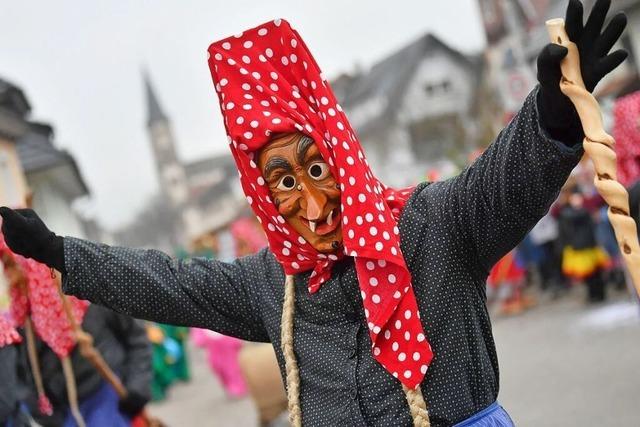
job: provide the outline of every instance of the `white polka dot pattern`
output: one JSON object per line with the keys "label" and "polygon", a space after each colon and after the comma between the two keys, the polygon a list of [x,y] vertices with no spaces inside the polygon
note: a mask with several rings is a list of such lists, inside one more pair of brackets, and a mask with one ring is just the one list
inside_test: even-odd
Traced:
{"label": "white polka dot pattern", "polygon": [[[548,138],[538,125],[535,102],[536,90],[526,101],[521,111],[474,165],[452,180],[418,186],[404,208],[398,224],[402,251],[410,269],[419,308],[416,313],[428,334],[435,356],[421,385],[433,427],[451,426],[466,419],[496,401],[499,387],[498,361],[485,299],[485,281],[490,265],[515,246],[548,209],[565,180],[582,155],[581,146],[570,148]],[[282,372],[285,365],[280,347],[280,324],[282,313],[284,272],[269,250],[228,263],[202,259],[175,261],[159,251],[113,247],[68,237],[64,239],[66,275],[62,286],[66,292],[138,318],[173,324],[203,327],[247,340],[273,342]],[[300,371],[303,424],[315,426],[412,426],[405,395],[394,376],[403,377],[404,370],[391,375],[376,361],[377,350],[372,350],[366,309],[360,304],[361,290],[353,259],[348,257],[336,262],[329,280],[313,295],[305,287],[313,273],[309,271],[296,275],[296,317],[294,345]],[[401,349],[403,334],[389,344],[397,357],[420,361],[414,353]],[[379,333],[388,340],[395,327],[395,321]],[[379,260],[369,259],[362,268],[374,270]],[[403,321],[408,314],[402,311],[396,320]],[[418,342],[426,337],[418,334]]]}
{"label": "white polka dot pattern", "polygon": [[[243,190],[267,234],[270,249],[289,275],[313,269],[316,274],[309,281],[309,292],[314,293],[329,279],[333,263],[344,256],[354,256],[372,343],[372,350],[377,360],[390,372],[410,372],[398,378],[408,387],[414,388],[423,380],[425,370],[433,356],[428,340],[419,341],[415,338],[424,331],[416,316],[404,318],[403,313],[410,311],[416,313],[417,308],[410,275],[399,247],[400,243],[394,229],[400,211],[413,189],[396,191],[383,185],[373,176],[355,134],[322,73],[297,32],[285,20],[268,23],[212,44],[209,48],[209,64],[219,100],[233,155],[240,171]],[[292,247],[291,241],[300,240],[300,236],[283,220],[268,197],[270,191],[255,163],[256,152],[269,142],[272,134],[302,132],[312,137],[340,185],[344,254],[323,257],[306,242]],[[399,339],[402,350],[409,354],[420,352],[419,360],[408,358],[399,359],[391,347],[392,340]],[[368,262],[374,262],[374,269],[365,268]],[[386,331],[391,333],[391,339],[383,338]],[[389,327],[399,322],[399,328]],[[263,61],[259,55],[267,55]]]}

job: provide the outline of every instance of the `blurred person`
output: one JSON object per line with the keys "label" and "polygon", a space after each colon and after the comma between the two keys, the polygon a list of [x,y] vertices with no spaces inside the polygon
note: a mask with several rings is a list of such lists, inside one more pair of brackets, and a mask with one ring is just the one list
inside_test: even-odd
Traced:
{"label": "blurred person", "polygon": [[533,244],[540,248],[541,254],[541,258],[539,264],[539,269],[542,291],[550,291],[555,296],[562,287],[563,282],[561,268],[561,248],[558,247],[559,238],[559,233],[557,219],[549,212],[542,218],[530,232],[529,236]]}
{"label": "blurred person", "polygon": [[197,328],[191,328],[191,337],[195,345],[204,349],[207,351],[207,359],[210,369],[218,378],[228,396],[238,398],[247,395],[247,385],[242,374],[239,363],[239,353],[242,348],[243,342],[235,337],[228,336],[209,330]]}
{"label": "blurred person", "polygon": [[[210,45],[209,63],[243,189],[268,238],[269,248],[230,263],[203,259],[177,261],[158,251],[115,247],[54,234],[32,210],[0,209],[8,244],[16,251],[39,260],[64,273],[64,291],[140,318],[210,329],[247,340],[273,342],[287,387],[292,424],[307,425],[514,425],[497,401],[498,387],[497,355],[485,303],[485,282],[490,268],[519,242],[547,210],[582,155],[582,129],[573,105],[559,90],[560,62],[567,52],[564,47],[548,44],[538,56],[538,85],[496,140],[472,165],[450,180],[395,191],[374,178],[353,130],[303,40],[286,21],[276,20]],[[625,15],[616,15],[602,32],[610,2],[598,0],[584,27],[582,3],[571,0],[567,10],[566,31],[579,48],[582,74],[589,90],[628,56],[625,51],[608,52],[627,25]]]}
{"label": "blurred person", "polygon": [[531,300],[525,297],[523,293],[525,284],[526,273],[525,269],[516,258],[516,250],[512,250],[503,257],[493,266],[487,279],[488,292],[487,299],[487,305],[490,306],[491,302],[500,303],[500,313],[504,315],[513,315],[521,313],[531,305]]}
{"label": "blurred person", "polygon": [[189,381],[191,377],[190,373],[189,360],[186,345],[186,340],[189,334],[189,328],[152,322],[147,322],[146,325],[147,336],[152,346],[152,362],[153,378],[151,386],[151,396],[154,401],[159,401],[166,398],[168,389],[177,381]]}
{"label": "blurred person", "polygon": [[624,271],[625,267],[623,258],[612,226],[608,216],[608,205],[599,207],[595,213],[595,235],[597,244],[605,250],[610,260],[606,269],[603,273],[606,285],[611,285],[618,291],[626,289],[627,285]]}
{"label": "blurred person", "polygon": [[17,347],[22,340],[20,336],[13,326],[9,319],[0,313],[0,426],[7,427],[25,427],[31,425],[30,417],[21,402],[22,396],[22,389],[18,380],[18,352]]}
{"label": "blurred person", "polygon": [[[118,376],[129,393],[126,399],[120,400],[111,385],[107,384],[93,365],[81,353],[77,345],[70,355],[74,373],[80,410],[87,426],[130,426],[135,418],[140,414],[151,396],[151,351],[144,328],[136,319],[93,304],[87,310],[82,325],[83,329],[93,337],[95,347]],[[44,427],[51,426],[76,427],[76,421],[70,413],[64,376],[60,360],[52,350],[38,338],[36,346],[44,388],[53,408],[52,416],[42,415],[38,409],[38,396],[25,348],[19,358],[20,368],[20,382],[28,389],[24,401],[38,424]]]}
{"label": "blurred person", "polygon": [[585,199],[580,187],[576,186],[571,191],[567,204],[560,208],[559,217],[559,225],[562,235],[561,239],[564,243],[562,262],[562,271],[568,277],[576,281],[583,281],[587,287],[587,301],[592,303],[605,301],[606,291],[603,273],[610,263],[607,253],[599,246],[595,236],[595,225],[591,213],[585,206]]}

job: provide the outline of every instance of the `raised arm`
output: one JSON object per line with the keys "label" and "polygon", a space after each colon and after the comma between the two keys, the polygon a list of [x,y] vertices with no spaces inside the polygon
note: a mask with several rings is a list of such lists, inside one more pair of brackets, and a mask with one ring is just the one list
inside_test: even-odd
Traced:
{"label": "raised arm", "polygon": [[265,282],[265,278],[258,275],[265,270],[266,252],[227,263],[200,258],[183,261],[175,260],[163,253],[155,250],[115,247],[69,237],[63,238],[50,231],[34,211],[27,209],[15,211],[7,208],[0,208],[3,219],[2,230],[8,245],[14,252],[34,259],[60,271],[63,275],[63,291],[133,317],[177,325],[194,326],[216,330],[224,334],[255,341],[268,341],[253,289]]}
{"label": "raised arm", "polygon": [[570,147],[550,137],[539,125],[536,97],[538,92],[537,88],[529,96],[520,111],[482,155],[459,175],[447,181],[432,184],[420,189],[413,203],[429,205],[430,218],[436,218],[437,224],[431,224],[446,230],[454,241],[464,242],[464,248],[458,248],[459,254],[469,262],[478,262],[473,267],[487,272],[498,259],[514,247],[548,210],[571,171],[582,155],[581,146]]}
{"label": "raised arm", "polygon": [[[488,270],[499,258],[516,245],[547,211],[574,166],[582,155],[581,141],[584,137],[578,116],[572,103],[560,90],[560,63],[567,53],[567,48],[549,43],[538,56],[538,78],[540,85],[529,95],[520,111],[480,158],[457,177],[444,183],[433,184],[422,189],[419,199],[437,206],[438,214],[447,218],[446,224],[451,226],[451,232],[464,240],[484,271]],[[608,53],[626,27],[626,16],[621,13],[614,16],[603,31],[603,26],[610,4],[610,0],[598,0],[584,26],[582,4],[577,0],[570,0],[566,16],[566,28],[569,36],[578,46],[581,62],[581,70],[588,90],[592,91],[600,80],[620,64],[628,56],[624,50]]]}

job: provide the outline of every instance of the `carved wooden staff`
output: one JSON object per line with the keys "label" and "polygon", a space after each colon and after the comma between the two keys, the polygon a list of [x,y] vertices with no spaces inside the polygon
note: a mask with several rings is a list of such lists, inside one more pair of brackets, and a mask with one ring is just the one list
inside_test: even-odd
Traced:
{"label": "carved wooden staff", "polygon": [[594,165],[596,173],[594,180],[596,189],[609,206],[608,216],[613,227],[619,247],[638,294],[640,297],[640,249],[635,221],[629,216],[630,211],[627,192],[624,186],[617,181],[616,154],[614,150],[615,142],[614,138],[606,133],[603,127],[601,112],[597,101],[590,92],[586,90],[581,74],[579,52],[577,47],[569,38],[565,30],[563,19],[553,19],[546,22],[546,26],[552,42],[567,48],[568,53],[561,63],[562,78],[560,84],[561,91],[569,98],[575,107],[579,116],[585,136],[583,147]]}

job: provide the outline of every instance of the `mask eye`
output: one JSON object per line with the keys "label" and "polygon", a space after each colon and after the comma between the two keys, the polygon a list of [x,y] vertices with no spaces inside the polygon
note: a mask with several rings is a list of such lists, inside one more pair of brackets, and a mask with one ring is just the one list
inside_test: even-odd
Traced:
{"label": "mask eye", "polygon": [[280,181],[277,186],[277,189],[284,191],[288,191],[292,190],[295,186],[296,185],[296,181],[294,177],[290,175],[285,175],[287,176],[282,177]]}
{"label": "mask eye", "polygon": [[313,179],[319,181],[324,179],[328,177],[330,173],[329,167],[326,163],[322,162],[316,162],[309,166],[307,171],[308,175]]}

